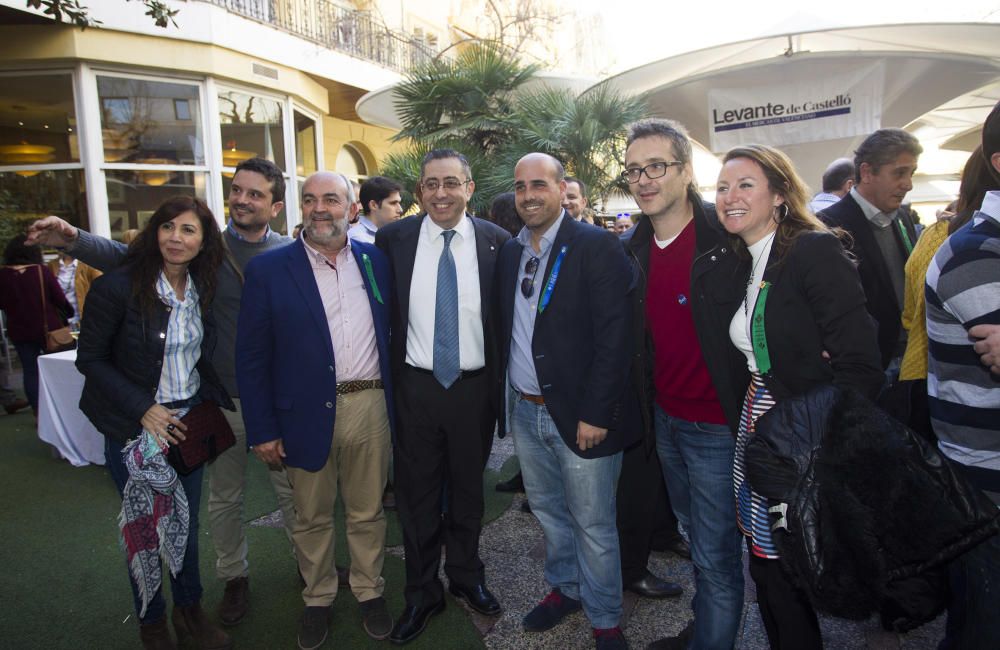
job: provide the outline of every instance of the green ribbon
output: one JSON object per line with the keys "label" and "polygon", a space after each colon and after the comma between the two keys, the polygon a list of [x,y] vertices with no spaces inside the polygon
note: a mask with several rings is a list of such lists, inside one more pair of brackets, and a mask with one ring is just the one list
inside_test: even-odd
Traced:
{"label": "green ribbon", "polygon": [[363,253],[362,258],[371,289],[375,298],[380,304],[384,304],[384,302],[378,287],[375,277],[371,261],[367,253]]}
{"label": "green ribbon", "polygon": [[897,217],[895,221],[897,225],[905,248],[908,256],[912,254],[913,249],[913,245],[908,233],[901,219]]}
{"label": "green ribbon", "polygon": [[751,331],[752,347],[758,371],[763,375],[768,374],[771,368],[771,364],[765,332],[765,306],[771,283],[767,281],[762,281],[752,314]]}

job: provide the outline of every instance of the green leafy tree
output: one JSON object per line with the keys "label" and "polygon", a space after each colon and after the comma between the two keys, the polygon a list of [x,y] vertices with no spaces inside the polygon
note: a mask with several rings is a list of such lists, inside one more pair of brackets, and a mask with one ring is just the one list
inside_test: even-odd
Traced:
{"label": "green leafy tree", "polygon": [[[57,22],[66,22],[76,25],[82,29],[102,24],[102,21],[92,17],[88,6],[81,4],[79,0],[26,0],[26,4],[29,8],[42,9],[44,14],[51,16]],[[180,10],[172,9],[160,0],[139,0],[147,9],[145,15],[149,16],[157,26],[165,28],[169,25],[178,26],[174,19]]]}
{"label": "green leafy tree", "polygon": [[[648,114],[643,99],[620,95],[602,86],[578,98],[568,91],[545,88],[529,90],[524,86],[538,72],[538,65],[522,65],[516,57],[501,46],[491,43],[471,45],[451,60],[440,58],[412,70],[395,90],[395,102],[403,127],[393,139],[410,143],[407,149],[384,158],[381,173],[402,181],[408,190],[415,190],[419,177],[419,161],[428,150],[450,146],[468,157],[477,186],[469,210],[482,215],[495,195],[512,189],[513,167],[521,156],[537,150],[560,158],[570,174],[580,177],[591,189],[592,197],[604,198],[616,189],[623,156],[625,125]],[[412,197],[404,196],[404,202],[408,208]]]}

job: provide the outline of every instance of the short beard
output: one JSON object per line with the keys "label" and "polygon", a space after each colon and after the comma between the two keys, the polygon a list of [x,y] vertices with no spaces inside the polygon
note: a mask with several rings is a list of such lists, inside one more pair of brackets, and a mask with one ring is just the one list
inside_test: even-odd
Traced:
{"label": "short beard", "polygon": [[316,232],[315,226],[315,222],[310,222],[310,224],[304,228],[308,241],[319,246],[328,246],[346,235],[348,223],[346,217],[341,219],[336,219],[331,222],[331,227],[328,233],[320,234]]}

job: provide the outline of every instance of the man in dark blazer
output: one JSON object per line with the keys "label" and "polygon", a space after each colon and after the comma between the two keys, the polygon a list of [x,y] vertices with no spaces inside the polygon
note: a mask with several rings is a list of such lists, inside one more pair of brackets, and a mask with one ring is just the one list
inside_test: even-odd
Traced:
{"label": "man in dark blazer", "polygon": [[385,639],[393,626],[383,596],[383,567],[386,525],[381,499],[386,480],[393,416],[389,345],[388,299],[392,288],[388,260],[376,247],[347,238],[348,216],[356,209],[350,182],[341,174],[321,171],[305,180],[302,202],[304,236],[288,246],[257,256],[247,266],[236,340],[236,373],[243,404],[248,443],[260,459],[270,465],[286,465],[297,517],[292,532],[300,572],[306,584],[302,592],[306,607],[298,629],[298,648],[317,648],[327,637],[329,609],[338,591],[338,578],[333,563],[333,514],[338,485],[345,505],[350,555],[350,588],[358,600],[365,631],[375,639]]}
{"label": "man in dark blazer", "polygon": [[495,367],[495,344],[489,307],[496,255],[510,235],[495,225],[465,213],[475,186],[466,158],[454,150],[445,149],[428,152],[421,165],[420,196],[426,215],[403,219],[378,229],[375,243],[391,260],[395,289],[391,298],[391,355],[399,427],[393,448],[397,510],[403,530],[407,581],[405,593],[406,607],[389,638],[399,645],[418,637],[432,617],[444,609],[443,587],[437,577],[442,541],[446,550],[445,568],[450,592],[484,615],[499,615],[501,607],[485,585],[485,571],[478,550],[483,514],[483,473],[490,451],[498,413],[489,391]]}
{"label": "man in dark blazer", "polygon": [[870,314],[878,322],[878,339],[883,369],[896,374],[906,343],[905,333],[901,324],[905,263],[917,240],[917,233],[911,212],[903,204],[905,196],[912,188],[912,180],[922,148],[914,136],[901,129],[879,129],[866,138],[855,152],[855,185],[840,201],[820,212],[818,216],[829,226],[842,228],[854,238],[851,252],[856,259]]}
{"label": "man in dark blazer", "polygon": [[535,153],[523,157],[515,167],[515,201],[526,227],[500,251],[497,292],[501,371],[495,390],[505,408],[503,422],[513,435],[529,502],[546,535],[546,580],[553,589],[523,620],[525,631],[547,631],[582,606],[593,627],[598,648],[626,648],[619,624],[622,608],[622,588],[615,497],[624,448],[638,440],[638,426],[623,426],[623,414],[637,412],[637,404],[622,405],[629,370],[630,334],[627,295],[631,274],[622,246],[612,234],[568,218],[560,203],[566,186],[563,166],[551,156]]}

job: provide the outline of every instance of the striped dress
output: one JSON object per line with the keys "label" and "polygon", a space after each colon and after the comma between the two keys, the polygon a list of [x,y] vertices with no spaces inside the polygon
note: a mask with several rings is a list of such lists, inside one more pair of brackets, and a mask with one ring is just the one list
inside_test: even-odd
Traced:
{"label": "striped dress", "polygon": [[762,376],[757,372],[752,372],[750,384],[745,397],[738,427],[734,459],[734,488],[737,507],[737,523],[742,533],[751,539],[751,551],[755,556],[767,559],[776,559],[778,555],[777,549],[772,539],[768,517],[768,505],[766,499],[755,493],[746,478],[745,463],[746,446],[750,435],[754,432],[756,420],[774,406],[775,402],[765,385]]}

